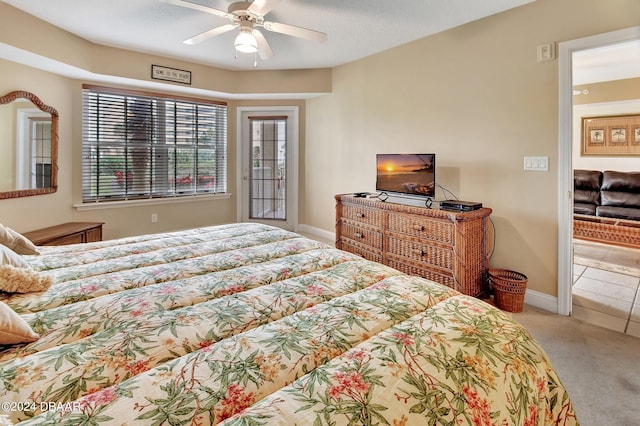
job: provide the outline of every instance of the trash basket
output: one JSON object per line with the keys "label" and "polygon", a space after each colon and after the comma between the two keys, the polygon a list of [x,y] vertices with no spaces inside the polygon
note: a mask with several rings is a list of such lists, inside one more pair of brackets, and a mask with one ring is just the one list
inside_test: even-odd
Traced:
{"label": "trash basket", "polygon": [[494,299],[496,305],[499,309],[510,312],[522,312],[527,282],[527,276],[518,272],[502,269],[490,269],[489,274],[490,282],[493,289]]}

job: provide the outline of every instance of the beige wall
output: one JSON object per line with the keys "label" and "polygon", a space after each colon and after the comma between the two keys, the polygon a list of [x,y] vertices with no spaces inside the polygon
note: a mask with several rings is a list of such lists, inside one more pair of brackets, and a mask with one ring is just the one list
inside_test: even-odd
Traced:
{"label": "beige wall", "polygon": [[15,108],[12,104],[0,106],[0,191],[4,191],[10,189],[15,188],[15,163],[16,153],[15,149],[16,145],[15,127],[14,123],[16,122],[15,113]]}
{"label": "beige wall", "polygon": [[602,102],[600,103],[575,105],[573,109],[573,128],[577,130],[573,132],[572,155],[573,161],[572,163],[573,169],[606,170],[611,170],[627,172],[640,171],[640,161],[637,156],[626,156],[622,155],[614,156],[608,156],[596,155],[586,156],[582,155],[582,117],[596,117],[600,116],[640,114],[640,96],[637,99],[633,100]]}
{"label": "beige wall", "polygon": [[582,93],[573,97],[573,101],[574,105],[592,104],[606,102],[632,100],[640,99],[640,78],[627,79],[603,82],[580,85],[574,86],[574,90],[581,92],[584,90],[589,90],[586,94]]}
{"label": "beige wall", "polygon": [[[558,61],[536,63],[536,45],[568,40],[636,25],[640,10],[638,0],[537,0],[536,2],[330,70],[278,72],[230,72],[168,59],[163,65],[195,70],[194,84],[209,90],[226,90],[233,94],[245,90],[316,92],[329,91],[333,93],[306,101],[285,101],[280,104],[301,106],[301,137],[300,223],[329,231],[334,229],[334,193],[374,189],[376,152],[437,152],[437,182],[464,199],[479,201],[492,208],[497,240],[492,266],[519,270],[529,276],[529,288],[555,296],[557,284],[557,253]],[[60,112],[60,168],[59,191],[52,195],[0,201],[0,221],[21,231],[70,220],[105,220],[107,238],[235,220],[235,199],[148,207],[78,212],[71,205],[79,200],[80,88],[82,83],[0,60],[0,93],[19,89],[32,91]],[[159,58],[96,46],[36,21],[0,2],[0,15],[11,17],[9,25],[0,26],[0,41],[99,73],[113,73],[123,77],[147,79],[148,66]],[[235,192],[235,108],[240,102],[229,102],[229,190]],[[550,157],[550,171],[544,174],[522,171],[523,155]],[[17,38],[18,28],[42,28],[39,38]],[[160,215],[158,224],[149,223],[152,211]],[[259,102],[243,101],[242,105],[255,105]]]}
{"label": "beige wall", "polygon": [[[252,93],[298,93],[302,94],[331,91],[331,69],[233,72],[197,64],[96,45],[47,24],[4,3],[0,3],[2,22],[0,26],[0,42],[92,73],[87,81],[79,81],[0,59],[0,95],[13,90],[28,90],[39,96],[46,103],[56,108],[60,115],[59,190],[53,195],[4,200],[0,200],[0,222],[22,232],[69,221],[104,221],[104,237],[111,238],[231,222],[236,221],[236,122],[235,111],[238,106],[280,105],[298,106],[300,110],[300,143],[304,144],[304,101],[299,99],[271,101],[255,100],[228,100],[228,191],[233,195],[226,199],[170,204],[157,204],[134,207],[78,211],[72,206],[81,203],[81,98],[82,82],[101,83],[101,75],[120,77],[143,83],[150,82],[151,64],[158,64],[192,71],[192,84],[189,88],[228,93],[230,97]],[[169,93],[184,90],[186,86],[164,84],[161,90]],[[30,37],[26,38],[20,28],[30,28]],[[158,223],[151,223],[152,213],[158,214]],[[216,98],[225,100],[222,95]]]}
{"label": "beige wall", "polygon": [[31,92],[40,98],[46,104],[55,108],[59,115],[59,155],[58,192],[51,194],[13,199],[0,200],[0,222],[21,232],[72,220],[73,216],[73,210],[71,206],[72,194],[72,172],[71,168],[73,131],[73,96],[74,83],[68,79],[0,59],[0,91],[2,95],[15,90],[23,90]]}
{"label": "beige wall", "polygon": [[[0,222],[22,232],[69,221],[95,221],[104,222],[104,236],[108,239],[124,236],[232,222],[236,220],[236,113],[236,108],[240,106],[285,105],[298,107],[300,112],[300,144],[304,144],[305,116],[304,100],[288,100],[268,101],[260,100],[228,101],[228,190],[232,195],[229,199],[223,199],[171,204],[158,204],[134,207],[78,211],[73,206],[81,203],[81,134],[82,82],[66,78],[0,59],[0,94],[16,90],[27,90],[37,95],[47,104],[56,108],[60,116],[59,145],[59,168],[58,191],[50,195],[0,200]],[[158,223],[151,223],[151,213],[158,214]]]}
{"label": "beige wall", "polygon": [[[435,152],[437,156],[436,181],[458,195],[460,199],[479,201],[492,208],[497,242],[491,265],[520,271],[529,276],[529,288],[551,295],[557,295],[557,249],[558,61],[536,63],[536,45],[559,42],[637,25],[640,14],[640,2],[633,0],[539,0],[533,3],[333,69],[333,93],[307,101],[307,137],[301,222],[329,230],[334,228],[334,193],[373,190],[375,183],[375,154],[382,152]],[[523,171],[523,156],[549,156],[550,169],[547,173]]]}
{"label": "beige wall", "polygon": [[[94,74],[91,78],[99,80],[101,76],[111,76],[142,81],[150,81],[151,64],[154,64],[192,71],[192,88],[238,95],[243,94],[287,93],[298,94],[330,92],[331,86],[331,69],[290,70],[264,70],[236,72],[175,59],[167,58],[94,44],[44,22],[0,1],[0,48],[2,43],[22,51],[34,53],[42,57]],[[182,85],[174,85],[166,84],[166,91],[177,91],[186,88]],[[25,37],[24,28],[29,28],[29,37]]]}
{"label": "beige wall", "polygon": [[574,120],[573,124],[575,131],[573,137],[572,153],[573,159],[572,165],[574,169],[579,169],[629,171],[640,171],[640,162],[636,156],[587,156],[581,155],[582,137],[582,117],[591,117],[615,115],[640,114],[640,78],[635,78],[573,86],[578,91],[588,90],[588,94],[582,93],[574,96]]}
{"label": "beige wall", "polygon": [[[0,60],[0,94],[15,90],[27,90],[39,96],[43,102],[57,109],[59,116],[59,157],[58,192],[48,195],[0,200],[0,222],[21,232],[70,221],[96,221],[105,222],[104,233],[106,238],[114,238],[122,236],[230,222],[235,221],[235,199],[230,199],[177,204],[163,204],[148,206],[86,211],[76,211],[73,205],[81,202],[81,82],[69,79],[4,60]],[[230,167],[235,159],[235,148],[231,138],[236,136],[234,131],[229,136],[231,142],[229,151]],[[152,213],[158,214],[159,218],[158,222],[152,224],[150,218]],[[235,180],[233,166],[228,179]],[[235,192],[232,186],[229,191]]]}

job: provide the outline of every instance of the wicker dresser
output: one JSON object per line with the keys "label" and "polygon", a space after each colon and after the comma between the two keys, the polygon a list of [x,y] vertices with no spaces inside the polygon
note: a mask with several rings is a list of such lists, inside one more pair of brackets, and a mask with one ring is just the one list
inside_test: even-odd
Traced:
{"label": "wicker dresser", "polygon": [[388,265],[407,274],[421,276],[448,286],[468,295],[476,296],[483,292],[488,267],[486,238],[488,218],[492,209],[486,208],[464,213],[404,205],[365,198],[357,198],[350,195],[336,195],[336,247],[360,255],[367,259]]}

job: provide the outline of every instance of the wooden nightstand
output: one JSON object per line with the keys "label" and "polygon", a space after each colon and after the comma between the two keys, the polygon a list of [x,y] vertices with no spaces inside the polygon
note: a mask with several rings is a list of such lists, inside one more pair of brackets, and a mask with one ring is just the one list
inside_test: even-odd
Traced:
{"label": "wooden nightstand", "polygon": [[102,240],[102,222],[70,222],[25,233],[22,234],[36,245],[45,246],[52,246],[82,243],[96,242]]}

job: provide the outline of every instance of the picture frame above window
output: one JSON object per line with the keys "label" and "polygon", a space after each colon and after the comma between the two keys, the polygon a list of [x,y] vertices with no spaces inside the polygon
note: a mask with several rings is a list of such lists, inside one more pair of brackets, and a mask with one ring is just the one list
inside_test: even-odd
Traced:
{"label": "picture frame above window", "polygon": [[585,117],[582,118],[581,156],[636,156],[640,155],[640,114],[634,114],[630,115]]}

